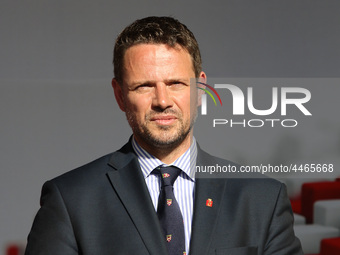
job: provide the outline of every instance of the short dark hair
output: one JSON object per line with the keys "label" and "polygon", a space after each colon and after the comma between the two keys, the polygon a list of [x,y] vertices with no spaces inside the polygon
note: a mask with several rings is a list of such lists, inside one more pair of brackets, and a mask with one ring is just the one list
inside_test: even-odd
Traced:
{"label": "short dark hair", "polygon": [[115,42],[113,58],[114,72],[115,79],[120,83],[122,82],[123,72],[123,65],[124,55],[127,49],[135,45],[142,44],[165,44],[173,48],[179,45],[189,52],[193,65],[193,69],[197,78],[202,70],[201,66],[202,64],[200,52],[198,44],[192,32],[183,24],[171,17],[160,17],[152,16],[137,20],[127,27],[120,33]]}

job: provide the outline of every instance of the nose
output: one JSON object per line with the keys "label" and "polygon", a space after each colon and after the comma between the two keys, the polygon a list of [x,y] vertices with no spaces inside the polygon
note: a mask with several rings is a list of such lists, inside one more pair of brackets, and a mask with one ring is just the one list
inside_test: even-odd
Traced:
{"label": "nose", "polygon": [[155,94],[153,100],[153,104],[152,104],[154,108],[158,108],[162,110],[172,106],[173,104],[173,102],[169,93],[169,91],[165,83],[157,83],[155,89]]}

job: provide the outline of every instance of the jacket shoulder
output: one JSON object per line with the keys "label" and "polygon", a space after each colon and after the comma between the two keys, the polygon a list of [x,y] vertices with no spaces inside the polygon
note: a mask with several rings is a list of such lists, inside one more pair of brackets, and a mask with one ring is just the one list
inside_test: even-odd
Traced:
{"label": "jacket shoulder", "polygon": [[108,164],[113,153],[111,153],[106,155],[92,161],[86,164],[69,171],[65,173],[50,180],[50,182],[53,182],[57,184],[64,182],[68,180],[78,181],[84,179],[95,178],[95,177],[106,173],[109,169],[110,168]]}

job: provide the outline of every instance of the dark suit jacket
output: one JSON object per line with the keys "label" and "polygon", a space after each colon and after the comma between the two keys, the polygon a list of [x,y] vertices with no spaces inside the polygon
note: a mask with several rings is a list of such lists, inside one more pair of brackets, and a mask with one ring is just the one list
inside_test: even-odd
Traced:
{"label": "dark suit jacket", "polygon": [[[36,216],[28,241],[25,255],[73,255],[77,254],[96,255],[116,255],[120,254],[139,255],[153,254],[158,255],[167,255],[165,241],[162,237],[161,228],[136,156],[129,142],[122,149],[45,183],[43,187],[41,199],[41,207]],[[228,254],[242,255],[249,254],[274,254],[287,255],[302,254],[299,240],[295,236],[293,230],[293,218],[289,201],[286,194],[285,186],[279,182],[268,178],[248,179],[241,178],[213,179],[197,178],[195,186],[195,196],[190,255],[215,254],[219,255]],[[227,165],[231,162],[216,158],[198,149],[197,165]],[[213,201],[213,207],[206,206],[206,201],[210,197]]]}

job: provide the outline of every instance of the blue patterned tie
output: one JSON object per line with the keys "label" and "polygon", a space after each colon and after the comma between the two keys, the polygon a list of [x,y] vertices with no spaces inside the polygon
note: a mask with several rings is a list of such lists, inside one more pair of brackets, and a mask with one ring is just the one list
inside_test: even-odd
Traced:
{"label": "blue patterned tie", "polygon": [[169,255],[181,255],[185,254],[185,239],[183,219],[179,206],[175,198],[173,190],[173,185],[176,179],[181,171],[178,167],[170,166],[168,167],[158,167],[153,171],[161,176],[162,184],[158,202],[157,214],[164,234],[168,249]]}

